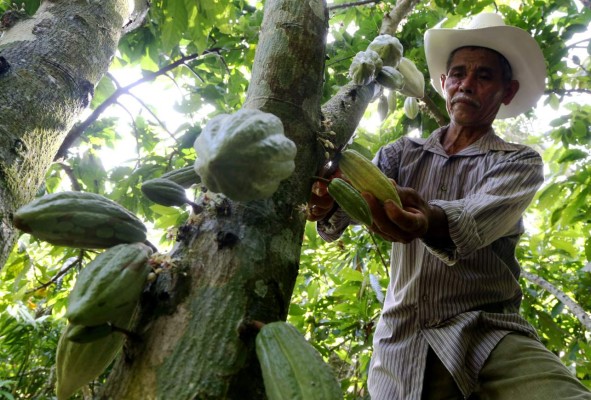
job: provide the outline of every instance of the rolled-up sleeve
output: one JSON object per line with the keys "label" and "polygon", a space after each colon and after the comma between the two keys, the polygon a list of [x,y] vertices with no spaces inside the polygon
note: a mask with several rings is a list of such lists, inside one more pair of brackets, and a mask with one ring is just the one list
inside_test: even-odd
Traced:
{"label": "rolled-up sleeve", "polygon": [[424,242],[429,251],[435,255],[448,265],[452,265],[460,259],[504,236],[523,233],[522,216],[543,181],[543,166],[541,158],[535,151],[524,147],[522,150],[515,152],[505,160],[496,164],[484,173],[479,183],[469,190],[465,197],[457,200],[430,200],[429,203],[442,209],[447,217],[450,237],[454,244],[453,248],[438,247],[436,243]]}

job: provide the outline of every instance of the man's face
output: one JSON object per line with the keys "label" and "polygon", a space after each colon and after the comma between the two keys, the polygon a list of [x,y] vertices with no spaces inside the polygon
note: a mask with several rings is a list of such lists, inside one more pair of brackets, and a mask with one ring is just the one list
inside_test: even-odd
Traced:
{"label": "man's face", "polygon": [[501,105],[510,103],[519,88],[518,81],[503,82],[501,64],[498,54],[491,50],[484,48],[463,48],[456,51],[451,61],[447,75],[441,75],[441,84],[444,90],[446,101],[446,106],[451,119],[455,124],[463,126],[479,126],[492,124]]}

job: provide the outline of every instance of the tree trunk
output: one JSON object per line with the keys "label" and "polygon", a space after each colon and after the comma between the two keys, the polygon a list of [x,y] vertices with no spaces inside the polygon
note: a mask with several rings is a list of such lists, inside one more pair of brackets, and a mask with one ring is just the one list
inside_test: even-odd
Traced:
{"label": "tree trunk", "polygon": [[81,1],[44,1],[33,16],[21,18],[12,22],[8,17],[2,20],[8,22],[0,39],[0,212],[2,216],[0,228],[0,269],[4,264],[17,238],[12,222],[12,214],[18,208],[33,199],[44,179],[45,174],[65,136],[83,110],[88,106],[96,84],[106,71],[115,52],[124,26],[134,11],[127,0]]}
{"label": "tree trunk", "polygon": [[267,322],[285,320],[298,271],[305,217],[298,206],[306,202],[319,158],[316,134],[320,129],[320,108],[328,14],[323,0],[298,1],[286,0],[267,0],[265,12],[245,108],[255,108],[274,113],[282,119],[287,136],[296,142],[298,149],[295,172],[289,180],[283,182],[278,191],[271,199],[244,203],[229,201],[226,197],[205,193],[199,201],[204,210],[179,229],[179,241],[170,254],[172,263],[163,265],[164,270],[143,300],[137,328],[142,340],[126,342],[125,355],[118,360],[107,382],[101,398],[126,399],[265,399],[260,369],[254,351],[255,321]]}

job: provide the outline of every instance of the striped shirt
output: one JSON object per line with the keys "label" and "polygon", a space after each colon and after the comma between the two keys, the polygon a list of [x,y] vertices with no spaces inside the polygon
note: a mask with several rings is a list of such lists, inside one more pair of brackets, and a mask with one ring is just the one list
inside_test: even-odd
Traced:
{"label": "striped shirt", "polygon": [[[452,375],[461,391],[466,397],[474,390],[479,372],[492,349],[508,332],[519,332],[537,338],[534,328],[518,314],[522,296],[519,283],[520,267],[515,257],[515,248],[523,231],[522,215],[543,180],[543,164],[538,153],[526,146],[505,142],[491,131],[461,152],[448,156],[439,141],[447,127],[442,127],[426,139],[406,137],[384,147],[375,155],[374,162],[401,186],[414,188],[431,204],[442,208],[447,216],[453,247],[446,248],[417,239],[408,244],[392,243],[390,280],[380,320],[374,334],[374,349],[368,382],[372,400],[412,400],[421,398],[427,353],[430,346]],[[327,240],[335,240],[348,224],[337,212],[330,221],[318,223],[319,234]]]}

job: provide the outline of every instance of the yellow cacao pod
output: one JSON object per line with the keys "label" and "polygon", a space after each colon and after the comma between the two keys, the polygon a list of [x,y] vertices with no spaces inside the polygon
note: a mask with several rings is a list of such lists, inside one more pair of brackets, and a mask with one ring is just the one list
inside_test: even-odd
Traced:
{"label": "yellow cacao pod", "polygon": [[417,99],[413,97],[408,97],[405,99],[404,106],[404,112],[406,116],[410,119],[415,119],[419,112],[419,107]]}
{"label": "yellow cacao pod", "polygon": [[404,77],[404,86],[398,91],[404,95],[410,97],[422,98],[424,95],[424,88],[425,84],[423,75],[412,61],[404,57],[402,57],[398,66],[398,70]]}
{"label": "yellow cacao pod", "polygon": [[353,83],[357,85],[367,85],[376,78],[376,76],[382,68],[383,63],[378,53],[370,49],[364,51],[358,52],[353,59],[349,70],[349,74]]}
{"label": "yellow cacao pod", "polygon": [[384,67],[385,66],[397,67],[403,54],[403,46],[397,38],[387,34],[383,34],[374,38],[373,41],[369,44],[368,48],[378,53],[383,62]]}

